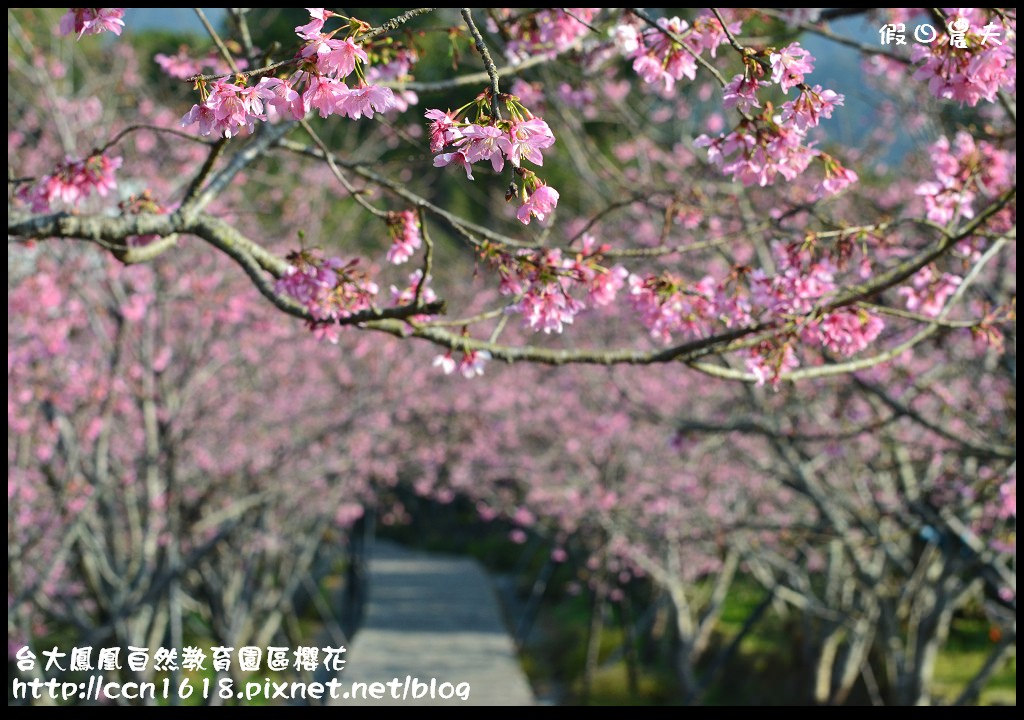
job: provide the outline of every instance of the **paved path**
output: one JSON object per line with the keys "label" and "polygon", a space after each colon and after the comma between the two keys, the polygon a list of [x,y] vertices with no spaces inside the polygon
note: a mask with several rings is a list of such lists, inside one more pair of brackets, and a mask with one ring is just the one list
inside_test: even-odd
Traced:
{"label": "paved path", "polygon": [[435,677],[437,691],[458,689],[460,683],[469,683],[469,700],[431,698],[428,690],[420,700],[413,700],[414,683],[410,682],[409,698],[358,701],[352,698],[337,701],[343,705],[424,705],[531,705],[535,702],[529,685],[518,663],[514,646],[501,618],[498,601],[489,578],[476,561],[466,558],[413,551],[395,544],[377,540],[370,555],[369,593],[364,621],[346,653],[347,663],[341,677],[346,689],[354,682],[386,682],[399,677],[399,694],[404,692],[406,677],[428,684]]}

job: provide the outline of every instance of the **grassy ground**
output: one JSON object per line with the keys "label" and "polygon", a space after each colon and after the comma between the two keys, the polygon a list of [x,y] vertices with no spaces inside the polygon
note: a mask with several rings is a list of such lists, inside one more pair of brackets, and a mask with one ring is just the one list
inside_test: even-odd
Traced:
{"label": "grassy ground", "polygon": [[[802,704],[809,701],[808,673],[797,660],[793,631],[782,618],[769,612],[740,645],[737,653],[701,701],[709,705],[761,705]],[[524,651],[524,667],[541,696],[546,694],[563,702],[582,701],[582,680],[590,607],[588,598],[564,596],[546,604],[540,612],[534,634]],[[598,667],[592,681],[589,703],[613,705],[638,704],[671,704],[679,702],[677,686],[669,666],[670,638],[654,639],[654,647],[639,647],[640,655],[648,660],[639,667],[635,695],[629,684],[626,664],[621,655],[623,633],[610,613],[608,626],[603,632]],[[938,657],[933,688],[937,703],[952,701],[981,666],[992,647],[989,625],[981,618],[959,617],[954,620],[949,641]],[[739,631],[748,615],[764,597],[764,592],[752,582],[739,581],[730,594],[719,625],[718,646],[726,644]],[[1011,656],[990,681],[981,696],[980,705],[1016,705],[1016,660]],[[866,703],[868,699],[861,689],[851,697],[851,702]],[[666,616],[658,621],[663,626],[670,620]]]}

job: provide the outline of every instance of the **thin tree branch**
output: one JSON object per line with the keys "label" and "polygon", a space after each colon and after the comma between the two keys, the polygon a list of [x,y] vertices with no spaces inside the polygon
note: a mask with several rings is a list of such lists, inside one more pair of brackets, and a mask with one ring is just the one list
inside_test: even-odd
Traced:
{"label": "thin tree branch", "polygon": [[461,13],[474,39],[476,49],[481,56],[490,81],[492,117],[496,120],[500,120],[501,116],[499,104],[499,78],[497,70],[481,34],[473,20],[470,8],[462,8]]}

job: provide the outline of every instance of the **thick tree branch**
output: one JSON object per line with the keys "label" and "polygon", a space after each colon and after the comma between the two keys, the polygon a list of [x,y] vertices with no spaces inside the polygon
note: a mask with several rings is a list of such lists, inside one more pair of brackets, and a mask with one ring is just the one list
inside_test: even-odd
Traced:
{"label": "thick tree branch", "polygon": [[[406,322],[411,316],[438,312],[413,304],[404,307],[360,312],[338,322],[345,325],[362,324],[366,327],[400,337],[417,337],[455,351],[485,351],[494,358],[510,362],[526,361],[547,364],[650,364],[674,361],[685,362],[706,373],[726,378],[754,381],[752,374],[698,362],[703,357],[744,347],[740,341],[752,335],[778,332],[783,326],[758,323],[657,350],[623,349],[619,350],[551,349],[532,346],[507,346],[473,339],[440,327]],[[223,221],[196,212],[168,215],[141,215],[122,217],[57,215],[9,219],[9,235],[30,238],[65,237],[118,243],[130,235],[153,234],[166,236],[178,232],[195,234],[238,261],[263,295],[283,311],[308,321],[313,320],[308,312],[276,294],[261,269],[277,278],[287,270],[287,262],[253,242]],[[854,287],[815,312],[827,312],[867,299],[905,280],[971,234],[1015,196],[1015,187],[1002,195],[957,232],[946,232],[937,244],[864,284]],[[933,323],[904,343],[880,355],[829,366],[805,368],[782,376],[791,380],[850,372],[889,360],[936,332],[938,327]],[[434,213],[452,223],[451,214],[406,191],[402,187],[356,165],[356,173],[370,176],[402,196],[416,198],[416,206]],[[947,305],[947,311],[965,291],[971,280],[967,277]],[[992,248],[981,263],[992,256]]]}

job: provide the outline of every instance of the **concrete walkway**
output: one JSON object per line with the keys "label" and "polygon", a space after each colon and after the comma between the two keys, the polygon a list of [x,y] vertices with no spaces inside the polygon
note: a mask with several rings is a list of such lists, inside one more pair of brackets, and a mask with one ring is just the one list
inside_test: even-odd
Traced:
{"label": "concrete walkway", "polygon": [[[340,677],[347,691],[354,682],[387,683],[397,677],[397,694],[406,698],[393,698],[389,687],[383,700],[365,699],[353,696],[336,702],[341,705],[533,705],[534,697],[516,656],[515,648],[501,618],[498,600],[489,578],[476,561],[462,557],[416,552],[395,544],[377,540],[370,555],[369,592],[364,621],[346,654],[347,664]],[[435,678],[434,698],[427,688]],[[468,691],[468,702],[459,698]],[[439,697],[455,693],[451,700]],[[417,688],[422,697],[416,700]]]}

